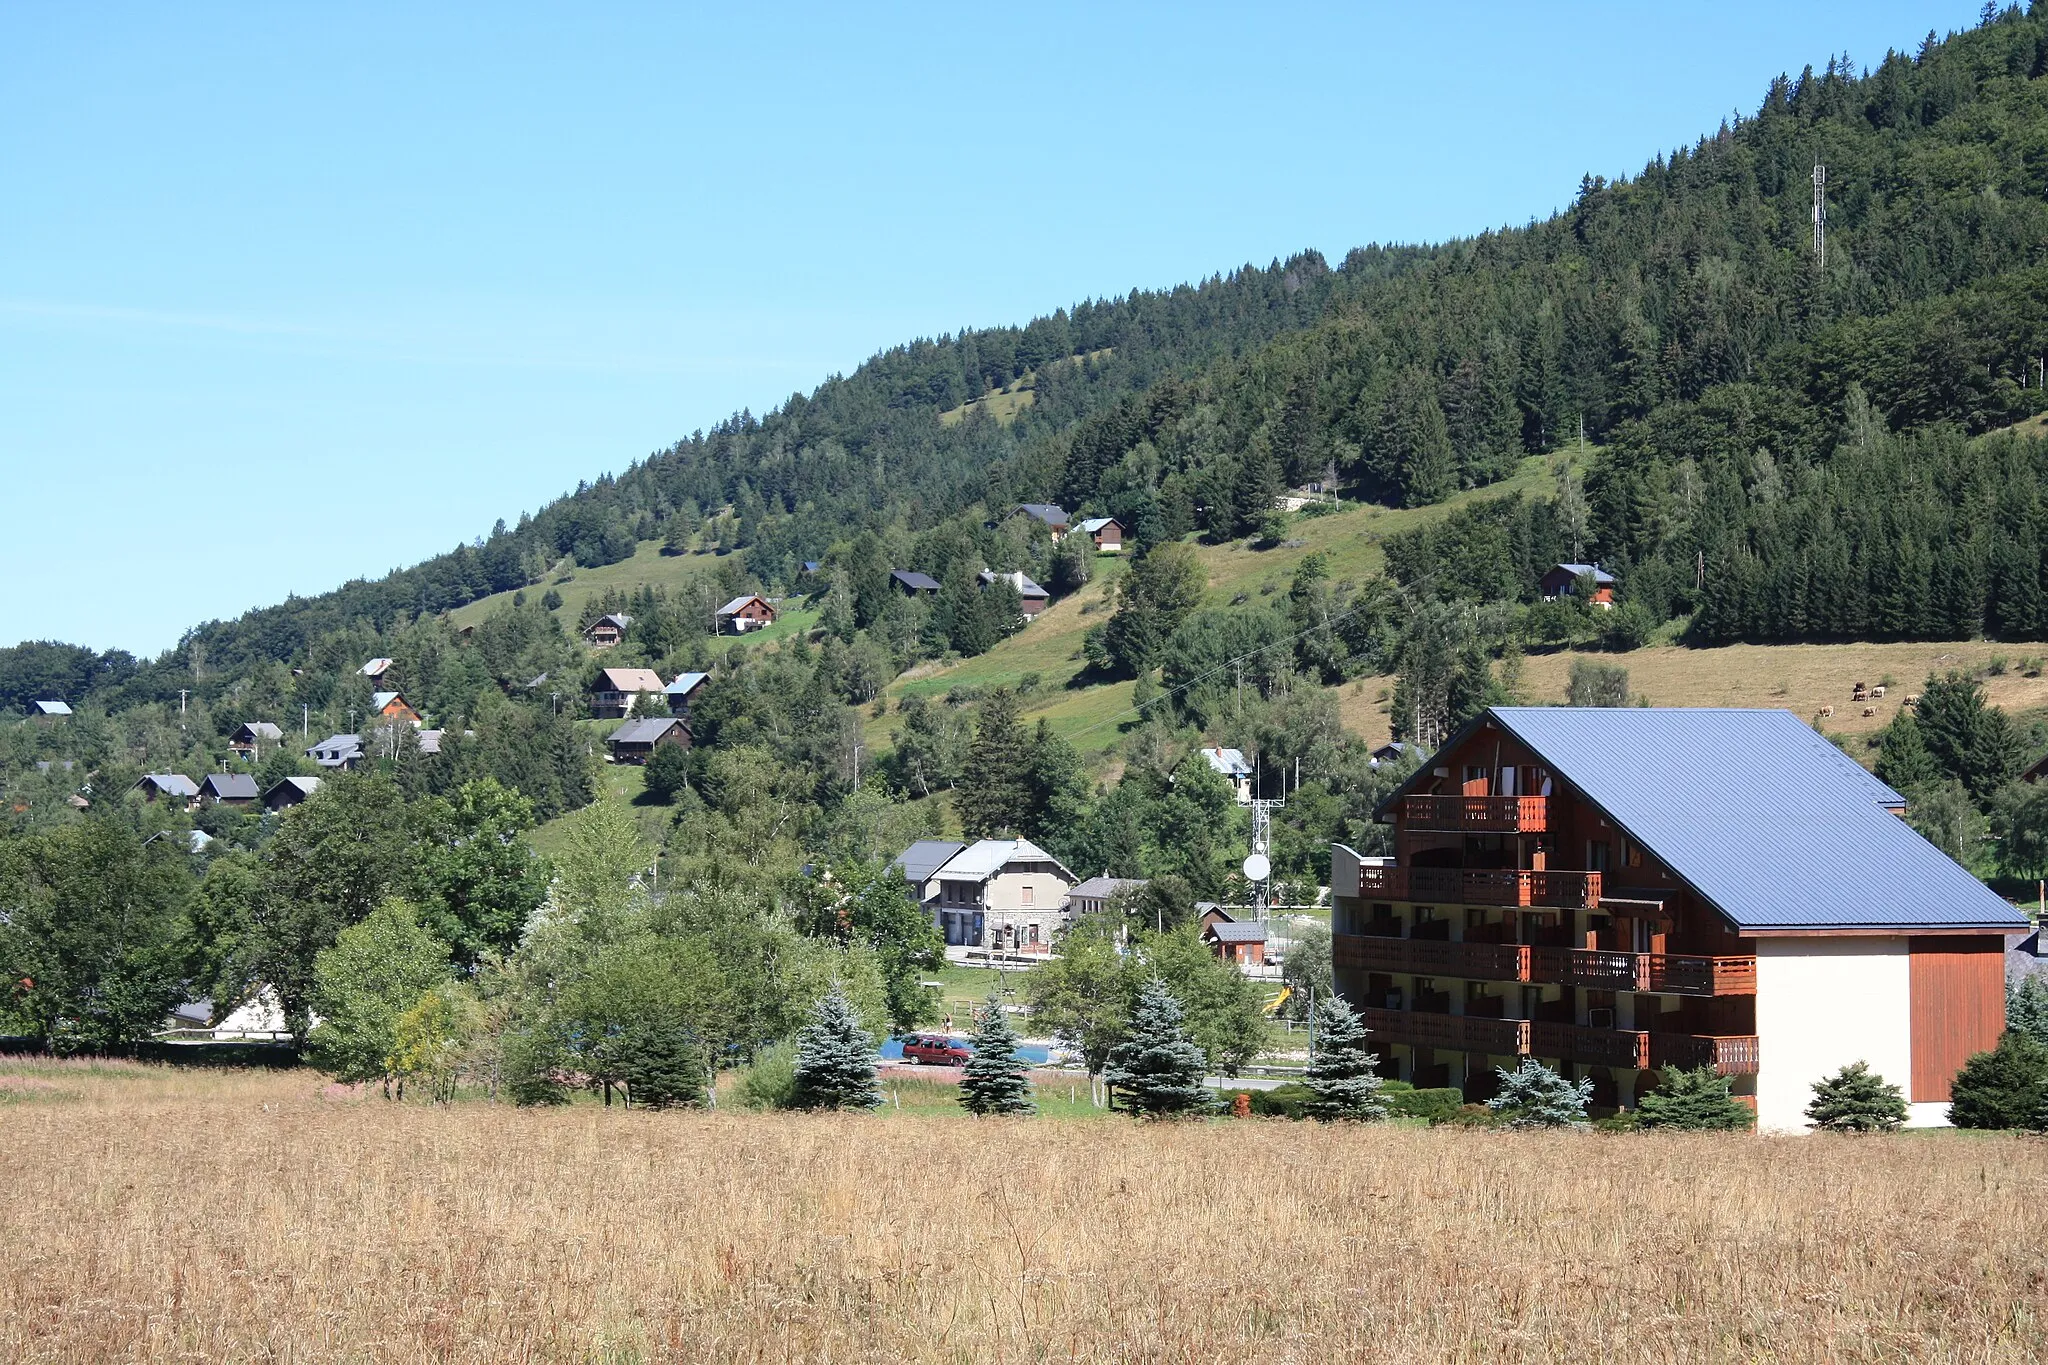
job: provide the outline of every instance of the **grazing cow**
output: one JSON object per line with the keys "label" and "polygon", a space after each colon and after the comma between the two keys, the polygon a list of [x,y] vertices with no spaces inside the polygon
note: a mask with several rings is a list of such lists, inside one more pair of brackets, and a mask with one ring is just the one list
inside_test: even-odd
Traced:
{"label": "grazing cow", "polygon": [[1873,717],[1878,713],[1876,707],[1867,706],[1862,709],[1862,716],[1866,718]]}
{"label": "grazing cow", "polygon": [[1869,695],[1873,699],[1882,699],[1886,693],[1886,687],[1881,684],[1872,688]]}
{"label": "grazing cow", "polygon": [[1833,716],[1835,710],[1834,705],[1830,704],[1822,707],[1819,712],[1819,716],[1823,718],[1829,718]]}

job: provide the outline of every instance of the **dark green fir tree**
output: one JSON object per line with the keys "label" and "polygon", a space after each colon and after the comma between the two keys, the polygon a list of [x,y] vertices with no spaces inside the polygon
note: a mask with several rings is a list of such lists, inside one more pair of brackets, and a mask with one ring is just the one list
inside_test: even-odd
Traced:
{"label": "dark green fir tree", "polygon": [[1754,1115],[1750,1109],[1733,1098],[1730,1079],[1708,1065],[1693,1069],[1663,1068],[1656,1090],[1642,1096],[1638,1109],[1640,1127],[1703,1131],[1726,1131],[1746,1129],[1753,1125]]}
{"label": "dark green fir tree", "polygon": [[1804,1112],[1817,1130],[1838,1132],[1889,1132],[1903,1125],[1908,1112],[1901,1088],[1871,1071],[1867,1063],[1860,1060],[1841,1069],[1837,1074],[1813,1084],[1814,1098]]}
{"label": "dark green fir tree", "polygon": [[837,983],[815,1007],[810,1022],[798,1032],[793,1108],[874,1110],[882,1101],[875,1074],[873,1041],[859,1023],[851,1004]]}
{"label": "dark green fir tree", "polygon": [[628,1027],[615,1042],[618,1078],[625,1083],[629,1105],[653,1109],[700,1105],[704,1102],[706,1074],[700,1046],[683,1025],[673,1020],[647,1019]]}
{"label": "dark green fir tree", "polygon": [[1368,1030],[1346,1001],[1333,995],[1317,1006],[1317,1038],[1304,1081],[1314,1096],[1303,1108],[1309,1115],[1318,1119],[1372,1121],[1384,1118],[1387,1112],[1376,1057],[1367,1049]]}
{"label": "dark green fir tree", "polygon": [[992,996],[976,1014],[976,1025],[972,1038],[972,1054],[964,1069],[960,1085],[961,1107],[978,1116],[1005,1115],[1029,1115],[1036,1112],[1027,1065],[1017,1054],[1017,1038],[998,999]]}
{"label": "dark green fir tree", "polygon": [[1110,1051],[1103,1077],[1114,1093],[1121,1095],[1135,1112],[1150,1117],[1199,1113],[1211,1107],[1210,1095],[1203,1083],[1208,1060],[1200,1047],[1193,1042],[1184,1028],[1182,1007],[1160,979],[1154,976],[1140,986],[1127,1037]]}
{"label": "dark green fir tree", "polygon": [[2048,1126],[2048,1048],[2019,1032],[2007,1030],[1993,1051],[1974,1054],[1963,1066],[1952,1083],[1949,1119],[1955,1126],[1963,1128],[2033,1130]]}

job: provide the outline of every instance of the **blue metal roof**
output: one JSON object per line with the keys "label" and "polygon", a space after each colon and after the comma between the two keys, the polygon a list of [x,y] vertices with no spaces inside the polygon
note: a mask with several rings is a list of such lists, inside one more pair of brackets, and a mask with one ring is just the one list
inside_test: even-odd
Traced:
{"label": "blue metal roof", "polygon": [[1969,928],[2022,929],[2026,918],[1913,830],[1893,809],[1904,800],[1789,711],[1752,709],[1502,707],[1486,713],[1542,757],[1549,767],[1743,930]]}

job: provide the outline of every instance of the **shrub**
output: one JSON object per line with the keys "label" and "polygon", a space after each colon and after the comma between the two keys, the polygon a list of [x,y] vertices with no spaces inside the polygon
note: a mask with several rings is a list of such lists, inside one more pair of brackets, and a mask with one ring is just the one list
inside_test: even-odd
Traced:
{"label": "shrub", "polygon": [[1436,1088],[1416,1089],[1404,1083],[1386,1081],[1382,1088],[1389,1116],[1421,1119],[1437,1124],[1449,1121],[1464,1104],[1464,1092],[1455,1088]]}
{"label": "shrub", "polygon": [[1249,1092],[1251,1108],[1253,1115],[1299,1119],[1307,1117],[1307,1106],[1314,1098],[1314,1092],[1303,1084],[1291,1082],[1272,1089]]}
{"label": "shrub", "polygon": [[1514,1072],[1496,1068],[1501,1083],[1498,1093],[1487,1102],[1487,1107],[1503,1117],[1507,1126],[1516,1128],[1535,1127],[1586,1126],[1586,1105],[1592,1093],[1592,1081],[1570,1082],[1540,1061],[1530,1058],[1524,1060]]}
{"label": "shrub", "polygon": [[1639,1105],[1639,1123],[1642,1128],[1668,1128],[1697,1131],[1729,1131],[1750,1128],[1754,1123],[1754,1113],[1732,1097],[1730,1078],[1718,1074],[1710,1065],[1688,1070],[1666,1067],[1660,1074],[1657,1090],[1643,1096]]}
{"label": "shrub", "polygon": [[2048,1048],[2014,1030],[2003,1034],[1994,1050],[1971,1056],[1953,1082],[1949,1119],[1957,1127],[1983,1129],[2037,1129],[2048,1125]]}
{"label": "shrub", "polygon": [[542,1027],[511,1031],[504,1038],[501,1055],[505,1090],[512,1102],[521,1106],[556,1106],[570,1103],[569,1086],[561,1079],[568,1058],[559,1038],[551,1031]]}
{"label": "shrub", "polygon": [[744,1109],[771,1110],[793,1108],[795,1089],[795,1047],[785,1041],[764,1049],[757,1053],[751,1065],[740,1074],[736,1090],[738,1102]]}
{"label": "shrub", "polygon": [[1909,1113],[1900,1087],[1871,1072],[1866,1062],[1859,1061],[1843,1068],[1833,1077],[1814,1083],[1814,1098],[1805,1111],[1816,1129],[1852,1132],[1891,1131],[1901,1125]]}

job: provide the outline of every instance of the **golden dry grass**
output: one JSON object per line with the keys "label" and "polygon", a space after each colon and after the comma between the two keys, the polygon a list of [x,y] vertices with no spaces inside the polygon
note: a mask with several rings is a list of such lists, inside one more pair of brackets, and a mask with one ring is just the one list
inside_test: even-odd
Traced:
{"label": "golden dry grass", "polygon": [[610,1361],[1770,1360],[2011,1361],[2040,1359],[2048,1297],[2038,1143],[1952,1136],[1867,1140],[1504,1134],[1250,1122],[1143,1127],[1118,1121],[997,1123],[926,1117],[818,1117],[428,1108],[324,1097],[317,1077],[56,1073],[10,1066],[10,1073],[60,1081],[72,1099],[18,1090],[0,1105],[0,1358],[29,1360]]}

